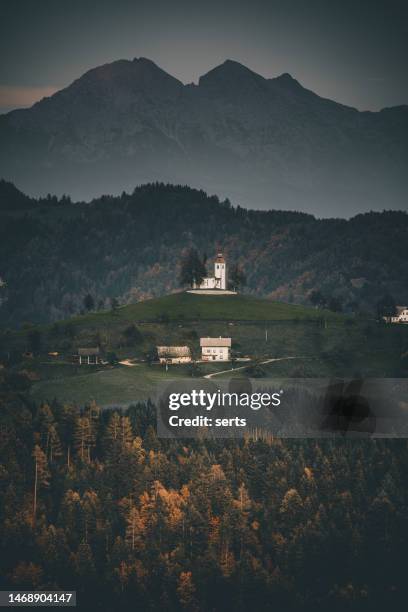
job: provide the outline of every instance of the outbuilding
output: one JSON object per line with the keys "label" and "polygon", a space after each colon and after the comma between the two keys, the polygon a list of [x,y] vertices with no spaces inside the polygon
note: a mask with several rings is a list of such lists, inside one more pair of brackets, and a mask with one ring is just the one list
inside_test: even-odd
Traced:
{"label": "outbuilding", "polygon": [[99,347],[91,347],[87,348],[78,348],[78,354],[74,356],[74,361],[78,362],[81,365],[97,365],[101,363],[101,355]]}
{"label": "outbuilding", "polygon": [[190,363],[192,359],[191,358],[191,352],[189,346],[157,346],[157,351],[159,360],[161,364],[177,364]]}

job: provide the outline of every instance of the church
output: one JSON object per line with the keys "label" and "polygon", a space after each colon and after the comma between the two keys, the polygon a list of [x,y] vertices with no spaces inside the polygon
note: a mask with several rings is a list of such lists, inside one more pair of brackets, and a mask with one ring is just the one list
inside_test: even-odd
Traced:
{"label": "church", "polygon": [[214,276],[210,277],[205,277],[200,284],[194,283],[193,289],[211,289],[209,290],[217,289],[225,291],[227,290],[227,265],[224,257],[222,253],[218,253],[215,259],[214,264]]}

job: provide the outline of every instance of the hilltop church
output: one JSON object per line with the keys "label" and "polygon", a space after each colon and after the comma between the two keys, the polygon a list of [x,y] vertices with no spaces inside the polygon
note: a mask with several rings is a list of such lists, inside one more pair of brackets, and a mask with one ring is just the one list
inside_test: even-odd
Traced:
{"label": "hilltop church", "polygon": [[194,282],[193,289],[204,289],[210,290],[217,289],[225,291],[227,290],[227,267],[225,259],[222,253],[218,253],[215,259],[214,264],[214,277],[205,277],[199,285]]}

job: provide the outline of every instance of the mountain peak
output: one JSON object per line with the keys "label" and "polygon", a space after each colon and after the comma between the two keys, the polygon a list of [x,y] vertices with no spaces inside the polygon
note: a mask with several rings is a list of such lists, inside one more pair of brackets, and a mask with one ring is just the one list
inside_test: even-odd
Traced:
{"label": "mountain peak", "polygon": [[261,76],[240,63],[229,58],[199,78],[199,86],[213,89],[230,91],[243,86],[262,83],[266,80]]}
{"label": "mountain peak", "polygon": [[296,82],[296,79],[294,79],[291,74],[286,72],[284,73],[275,78],[282,81],[291,82]]}
{"label": "mountain peak", "polygon": [[142,57],[131,60],[122,59],[99,66],[90,70],[77,80],[74,84],[90,83],[122,89],[153,89],[162,88],[167,91],[177,89],[183,85],[179,80],[169,74],[148,58]]}
{"label": "mountain peak", "polygon": [[304,89],[302,85],[290,74],[286,72],[274,78],[270,79],[270,81],[275,83],[275,84],[283,86],[286,88],[297,89]]}

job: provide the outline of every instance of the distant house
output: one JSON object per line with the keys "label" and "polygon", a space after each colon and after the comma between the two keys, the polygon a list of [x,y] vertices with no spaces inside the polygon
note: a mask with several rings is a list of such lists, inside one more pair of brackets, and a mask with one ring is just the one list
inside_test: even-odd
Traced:
{"label": "distant house", "polygon": [[200,338],[200,343],[202,354],[202,361],[230,361],[231,338],[221,338],[223,337],[213,338],[208,337],[206,338]]}
{"label": "distant house", "polygon": [[191,352],[189,346],[156,346],[159,360],[161,364],[177,364],[190,363],[192,359],[191,358]]}
{"label": "distant house", "polygon": [[74,356],[74,361],[78,362],[81,365],[85,364],[88,365],[98,365],[101,361],[101,353],[99,347],[92,347],[88,348],[78,348],[78,354]]}
{"label": "distant house", "polygon": [[384,318],[387,322],[396,323],[404,323],[408,324],[408,307],[406,306],[396,306],[396,315],[391,317],[384,317]]}

